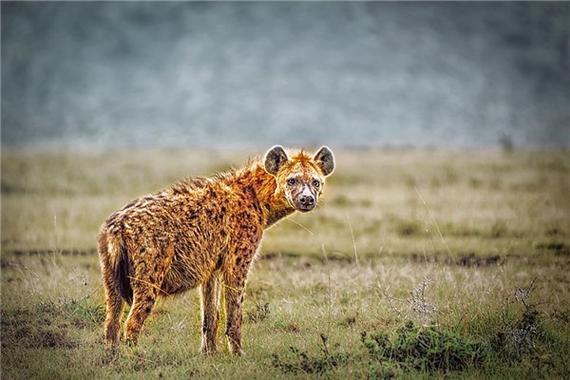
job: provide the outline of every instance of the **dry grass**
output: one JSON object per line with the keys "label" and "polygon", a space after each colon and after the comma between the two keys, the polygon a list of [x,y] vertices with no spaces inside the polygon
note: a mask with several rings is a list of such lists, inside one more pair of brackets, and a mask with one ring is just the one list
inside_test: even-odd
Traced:
{"label": "dry grass", "polygon": [[[209,175],[248,158],[241,152],[183,151],[148,151],[97,153],[2,152],[2,374],[4,378],[53,377],[230,377],[246,378],[327,376],[337,378],[441,375],[447,369],[409,368],[407,362],[376,361],[361,340],[361,332],[384,333],[393,338],[410,319],[421,329],[437,327],[453,342],[476,341],[490,349],[483,361],[469,363],[455,374],[467,377],[568,377],[570,370],[565,359],[570,353],[570,198],[570,154],[566,152],[527,152],[394,150],[390,151],[337,151],[338,170],[330,180],[324,202],[313,214],[296,216],[269,230],[247,289],[245,336],[246,357],[234,358],[225,353],[208,359],[197,354],[199,339],[199,310],[196,292],[161,301],[147,325],[139,349],[122,348],[118,357],[109,356],[102,348],[102,290],[94,248],[97,228],[106,216],[132,198],[160,188],[185,175]],[[522,303],[520,293],[533,282],[533,291]],[[526,309],[529,304],[538,314],[531,324]],[[537,332],[514,341],[525,329]]]}

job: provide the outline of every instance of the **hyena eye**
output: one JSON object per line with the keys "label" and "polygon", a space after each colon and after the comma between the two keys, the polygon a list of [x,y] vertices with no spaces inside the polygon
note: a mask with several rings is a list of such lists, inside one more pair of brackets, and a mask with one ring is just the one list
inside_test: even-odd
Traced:
{"label": "hyena eye", "polygon": [[287,181],[287,185],[292,186],[294,186],[296,183],[296,179],[294,178],[289,178]]}
{"label": "hyena eye", "polygon": [[312,185],[317,188],[320,186],[320,181],[315,179],[315,180],[312,181]]}

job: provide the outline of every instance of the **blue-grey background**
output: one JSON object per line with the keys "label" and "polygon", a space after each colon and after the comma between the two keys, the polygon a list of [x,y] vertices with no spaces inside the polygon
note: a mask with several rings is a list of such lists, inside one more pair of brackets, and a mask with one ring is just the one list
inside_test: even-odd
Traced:
{"label": "blue-grey background", "polygon": [[242,147],[277,143],[301,145],[332,144],[336,146],[414,146],[481,147],[496,146],[501,138],[523,147],[568,147],[570,143],[570,3],[110,3],[2,3],[2,146],[89,148],[167,146]]}

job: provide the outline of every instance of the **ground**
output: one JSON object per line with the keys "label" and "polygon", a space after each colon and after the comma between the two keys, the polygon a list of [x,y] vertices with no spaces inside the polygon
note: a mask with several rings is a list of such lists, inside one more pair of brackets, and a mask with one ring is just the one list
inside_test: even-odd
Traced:
{"label": "ground", "polygon": [[557,378],[570,377],[570,218],[570,152],[388,149],[337,151],[337,170],[326,184],[325,195],[314,213],[294,216],[267,231],[246,292],[243,357],[232,357],[226,351],[210,358],[198,354],[200,339],[199,305],[196,291],[160,302],[149,319],[137,348],[122,347],[115,356],[103,350],[103,293],[95,247],[97,228],[107,215],[135,197],[155,191],[184,176],[209,175],[245,161],[248,153],[186,150],[144,150],[81,153],[67,152],[2,151],[1,364],[3,378],[105,377],[302,378],[317,376],[336,378],[428,377],[447,375],[454,377]]}

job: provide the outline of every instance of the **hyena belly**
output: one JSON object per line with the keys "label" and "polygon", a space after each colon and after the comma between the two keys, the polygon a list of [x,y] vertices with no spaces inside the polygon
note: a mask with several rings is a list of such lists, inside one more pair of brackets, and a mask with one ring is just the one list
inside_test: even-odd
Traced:
{"label": "hyena belly", "polygon": [[210,255],[209,252],[188,252],[177,250],[173,259],[170,269],[165,277],[161,287],[166,294],[171,295],[178,294],[197,287],[204,283],[215,272],[218,267],[218,258]]}
{"label": "hyena belly", "polygon": [[[216,270],[220,269],[227,250],[227,237],[229,237],[228,224],[224,215],[217,216],[208,209],[200,211],[200,216],[195,223],[184,226],[186,230],[179,228],[174,246],[174,256],[170,268],[165,277],[162,286],[164,293],[171,295],[180,293],[198,287],[206,282]],[[206,220],[211,223],[211,219],[216,221],[215,228],[205,226]]]}

